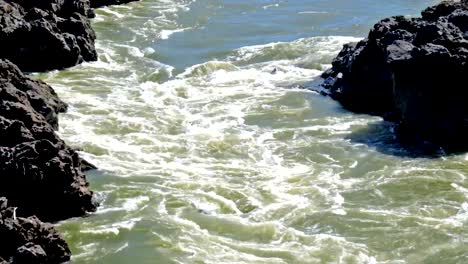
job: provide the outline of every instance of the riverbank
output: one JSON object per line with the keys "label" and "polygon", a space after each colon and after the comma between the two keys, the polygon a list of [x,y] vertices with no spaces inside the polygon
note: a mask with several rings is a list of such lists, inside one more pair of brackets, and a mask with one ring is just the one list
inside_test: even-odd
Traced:
{"label": "riverbank", "polygon": [[[35,2],[9,1],[0,1],[0,41],[2,45],[0,52],[0,134],[0,197],[5,197],[1,205],[0,239],[3,245],[10,245],[0,250],[0,263],[61,263],[69,260],[71,254],[66,243],[51,225],[43,224],[40,220],[52,222],[85,215],[95,211],[98,205],[89,186],[84,171],[97,168],[80,157],[76,151],[65,144],[56,133],[58,129],[58,114],[66,112],[67,104],[60,100],[52,87],[42,81],[33,79],[23,74],[21,70],[28,72],[61,69],[97,59],[97,54],[94,46],[95,36],[89,20],[95,14],[88,1],[80,0],[71,1],[39,1]],[[115,4],[120,2],[108,1],[104,4]]]}

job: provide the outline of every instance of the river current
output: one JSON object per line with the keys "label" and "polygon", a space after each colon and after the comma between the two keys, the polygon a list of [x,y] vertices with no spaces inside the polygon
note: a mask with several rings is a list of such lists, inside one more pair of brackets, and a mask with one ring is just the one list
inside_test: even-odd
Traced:
{"label": "river current", "polygon": [[428,0],[144,0],[130,4],[99,9],[92,25],[96,29],[99,61],[41,75],[70,106],[69,112],[60,116],[60,135],[100,169],[87,174],[101,206],[95,214],[62,222],[58,226],[73,250],[73,263],[125,264],[176,263],[433,263],[468,263],[468,155],[428,157],[400,147],[395,141],[392,126],[375,117],[348,112],[334,101],[306,88],[317,87],[321,72],[327,68],[344,43],[363,39],[374,22],[391,15],[417,16],[421,9],[438,1]]}

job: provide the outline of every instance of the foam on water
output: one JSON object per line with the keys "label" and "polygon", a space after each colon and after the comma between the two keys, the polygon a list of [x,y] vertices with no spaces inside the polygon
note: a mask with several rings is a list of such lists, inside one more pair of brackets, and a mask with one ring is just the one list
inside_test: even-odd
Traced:
{"label": "foam on water", "polygon": [[160,38],[164,40],[164,39],[168,39],[172,34],[185,31],[186,30],[191,29],[189,28],[181,28],[183,29],[166,30],[162,30],[160,33]]}
{"label": "foam on water", "polygon": [[81,233],[96,234],[105,234],[110,233],[116,235],[118,235],[122,229],[130,230],[134,227],[137,222],[141,221],[141,218],[136,218],[125,221],[119,222],[114,223],[110,225],[105,225],[98,227],[93,227],[92,229],[88,230],[89,229],[84,229],[80,231]]}
{"label": "foam on water", "polygon": [[[72,105],[86,104],[86,111],[105,113],[90,116],[82,113],[82,109],[73,108],[62,121],[61,134],[74,144],[84,146],[85,156],[103,170],[115,177],[154,176],[169,175],[159,183],[173,190],[162,196],[176,196],[184,206],[173,216],[169,212],[167,217],[176,217],[195,223],[198,228],[209,229],[216,227],[211,225],[221,221],[228,232],[237,232],[236,236],[245,236],[254,230],[266,228],[267,237],[288,228],[277,219],[292,217],[290,213],[310,206],[310,200],[301,192],[294,191],[285,182],[311,173],[311,167],[285,159],[277,150],[287,146],[275,140],[276,129],[247,123],[247,119],[251,119],[257,105],[267,109],[262,111],[275,111],[280,115],[296,115],[296,112],[307,111],[308,101],[295,102],[289,107],[276,108],[274,101],[291,93],[308,94],[303,90],[292,90],[288,87],[318,76],[321,71],[294,66],[297,58],[267,61],[257,61],[249,65],[249,60],[268,52],[270,48],[277,45],[294,46],[294,43],[275,44],[262,46],[246,47],[236,51],[238,58],[229,56],[226,61],[214,61],[190,67],[173,79],[163,83],[147,82],[140,83],[138,73],[126,73],[124,82],[101,97],[77,96],[73,90],[67,98],[67,88],[58,84],[54,85]],[[322,171],[315,180],[322,181],[329,187],[316,187],[318,196],[329,204],[334,213],[345,214],[341,207],[344,201],[338,190],[330,191],[330,178],[334,171]],[[111,233],[117,235],[122,228],[131,229],[142,217],[115,223],[103,224],[80,232],[96,234]],[[311,50],[317,45],[335,45],[335,53],[348,38],[321,38],[324,43],[318,40],[300,40],[296,42],[303,48],[309,42]],[[143,210],[141,203],[147,203],[150,198],[144,195],[126,199],[121,208],[128,211]],[[128,55],[141,58],[145,55],[132,46],[116,44],[116,48],[124,47],[129,51]],[[246,177],[243,185],[234,178],[226,179],[223,174],[230,171]],[[214,242],[207,241],[197,247],[195,259],[203,258],[209,261],[206,255],[200,253],[203,247]],[[262,260],[257,256],[261,251],[248,253],[237,260]],[[308,130],[335,130],[334,125],[311,125]],[[179,245],[184,252],[194,251],[194,242],[187,241]],[[234,245],[230,242],[222,247],[225,252],[229,248],[230,257],[238,255],[237,249],[230,248]],[[117,213],[117,206],[100,211],[99,215]],[[203,232],[208,239],[222,239],[223,233],[211,236]],[[105,63],[100,61],[76,68],[94,67]],[[104,71],[126,69],[98,66]],[[228,192],[236,193],[240,200],[232,200]],[[262,190],[269,198],[259,196],[258,190]],[[212,258],[213,263],[224,257],[220,255]],[[256,240],[264,235],[258,234],[249,238]],[[292,253],[288,253],[292,259],[302,259]],[[220,186],[225,186],[226,190],[219,193]],[[249,251],[246,244],[240,249]],[[111,77],[106,82],[115,83]],[[243,61],[242,65],[234,65],[239,61]],[[346,125],[339,130],[350,129]],[[279,256],[278,263],[285,262]],[[187,184],[200,187],[190,188]],[[282,128],[278,132],[288,132]]]}

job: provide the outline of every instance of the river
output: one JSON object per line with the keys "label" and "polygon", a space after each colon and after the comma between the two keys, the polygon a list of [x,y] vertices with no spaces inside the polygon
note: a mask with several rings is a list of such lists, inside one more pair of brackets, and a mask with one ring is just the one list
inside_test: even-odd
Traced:
{"label": "river", "polygon": [[438,1],[430,0],[145,0],[125,5],[100,8],[92,24],[96,31],[99,61],[41,75],[70,106],[69,112],[60,116],[60,135],[100,169],[87,174],[102,206],[89,217],[68,220],[57,224],[74,253],[73,263],[125,264],[183,263],[468,263],[468,155],[429,157],[402,148],[395,142],[391,124],[384,123],[380,118],[355,114],[342,109],[339,104],[304,87],[317,87],[320,75],[345,43],[363,38],[375,22],[390,15],[418,15],[423,8]]}

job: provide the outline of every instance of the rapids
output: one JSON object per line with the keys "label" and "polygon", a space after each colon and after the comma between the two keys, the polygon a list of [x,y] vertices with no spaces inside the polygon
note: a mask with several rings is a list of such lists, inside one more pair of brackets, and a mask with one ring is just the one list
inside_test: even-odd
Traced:
{"label": "rapids", "polygon": [[317,88],[321,72],[327,68],[344,43],[359,40],[378,19],[391,15],[417,15],[422,8],[436,2],[428,0],[197,0],[143,0],[126,5],[100,8],[92,25],[97,30],[99,61],[41,75],[70,106],[69,112],[60,116],[60,135],[72,146],[82,150],[82,155],[101,169],[87,174],[102,205],[94,216],[63,221],[59,226],[74,253],[73,263],[339,263],[466,263],[468,236],[468,155],[434,158],[422,156],[401,148],[394,140],[392,126],[375,117],[347,112],[335,102],[307,88]]}

